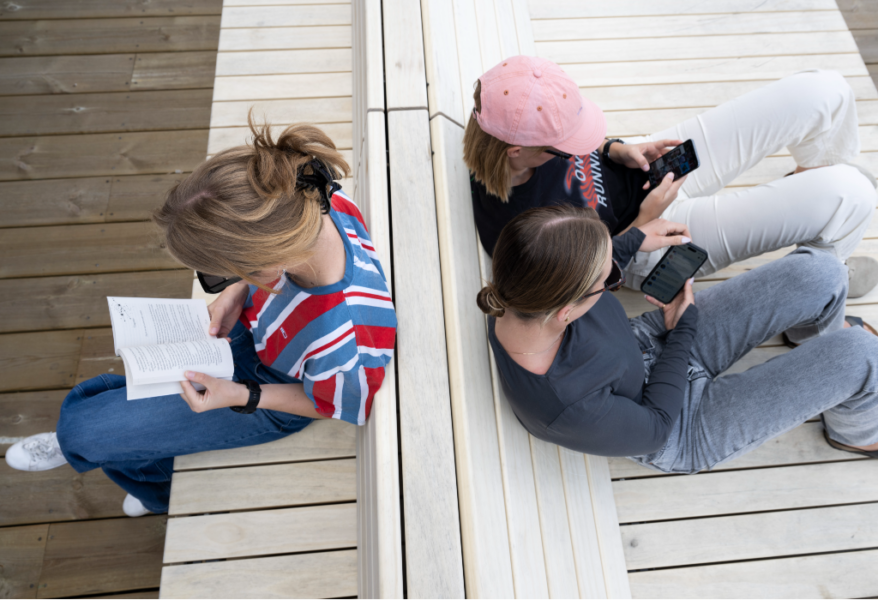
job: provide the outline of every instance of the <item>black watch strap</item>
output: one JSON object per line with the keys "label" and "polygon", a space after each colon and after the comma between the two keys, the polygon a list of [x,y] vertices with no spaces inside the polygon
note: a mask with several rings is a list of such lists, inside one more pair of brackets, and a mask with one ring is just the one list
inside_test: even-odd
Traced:
{"label": "black watch strap", "polygon": [[605,144],[602,153],[602,158],[606,161],[610,160],[609,154],[610,148],[612,144],[617,142],[621,144],[626,143],[622,140],[617,138],[608,139]]}
{"label": "black watch strap", "polygon": [[253,380],[242,380],[237,382],[246,385],[249,391],[249,398],[247,403],[244,407],[238,406],[234,406],[230,407],[233,411],[244,414],[251,414],[255,412],[261,398],[261,387],[259,383]]}

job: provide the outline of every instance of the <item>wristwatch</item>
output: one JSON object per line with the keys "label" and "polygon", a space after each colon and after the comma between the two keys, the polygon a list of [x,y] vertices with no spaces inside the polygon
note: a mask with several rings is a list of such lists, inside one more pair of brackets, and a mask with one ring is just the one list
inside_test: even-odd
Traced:
{"label": "wristwatch", "polygon": [[617,142],[621,144],[625,143],[623,140],[616,138],[612,139],[608,139],[605,144],[602,153],[602,157],[605,161],[610,160],[609,151],[612,144]]}
{"label": "wristwatch", "polygon": [[234,406],[228,407],[233,411],[244,414],[251,414],[255,412],[261,398],[261,388],[259,383],[253,380],[242,380],[237,382],[246,385],[249,391],[249,398],[247,404],[244,406]]}

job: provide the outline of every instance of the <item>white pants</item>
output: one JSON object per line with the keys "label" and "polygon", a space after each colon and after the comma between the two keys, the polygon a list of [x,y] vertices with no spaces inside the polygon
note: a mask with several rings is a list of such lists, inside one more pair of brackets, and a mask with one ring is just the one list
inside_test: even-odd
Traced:
{"label": "white pants", "polygon": [[[829,71],[805,71],[780,80],[721,105],[683,123],[644,139],[692,139],[701,165],[689,175],[675,201],[662,213],[662,218],[688,225],[694,243],[705,249],[710,257],[696,276],[704,276],[751,257],[793,245],[807,246],[826,251],[843,261],[850,256],[869,227],[876,203],[875,179],[859,167],[849,165],[859,153],[858,125],[854,92],[840,74]],[[717,194],[724,187],[766,157],[776,153],[786,146],[799,167],[827,166],[750,188]],[[665,250],[638,254],[626,270],[629,286],[638,289]]]}

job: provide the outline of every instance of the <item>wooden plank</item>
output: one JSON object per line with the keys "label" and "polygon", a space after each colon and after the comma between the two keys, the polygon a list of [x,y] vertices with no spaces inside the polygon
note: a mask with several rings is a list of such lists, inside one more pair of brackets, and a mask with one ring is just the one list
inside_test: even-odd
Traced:
{"label": "wooden plank", "polygon": [[[702,58],[737,58],[758,56],[832,54],[857,52],[857,46],[849,31],[834,32],[782,33],[715,36],[700,37],[697,42],[698,55]],[[614,62],[625,62],[690,59],[697,44],[688,38],[653,38],[647,46],[632,44],[627,40],[612,39],[551,42],[536,42],[537,54],[560,64],[576,63],[577,64],[606,62],[606,57],[611,56]]]}
{"label": "wooden plank", "polygon": [[339,25],[338,26],[304,27],[262,27],[235,29],[223,29],[219,38],[219,52],[265,50],[280,50],[328,48],[351,48],[351,25]]}
{"label": "wooden plank", "polygon": [[174,467],[176,472],[191,470],[247,465],[322,460],[326,459],[351,458],[356,456],[355,440],[357,428],[334,419],[315,421],[300,432],[270,443],[225,450],[198,453],[176,457]]}
{"label": "wooden plank", "polygon": [[62,597],[156,587],[160,580],[161,568],[161,553],[167,518],[163,516],[152,515],[135,519],[127,518],[54,524],[50,526],[38,596],[42,598]]}
{"label": "wooden plank", "polygon": [[[715,467],[712,472],[742,469],[838,461],[864,460],[864,457],[835,449],[827,444],[823,438],[822,425],[818,422],[808,422],[769,441],[753,451],[733,460]],[[628,479],[636,477],[645,477],[666,476],[663,473],[646,468],[626,458],[609,458],[609,464],[613,479]]]}
{"label": "wooden plank", "polygon": [[640,61],[613,63],[567,64],[563,69],[582,87],[628,85],[634,80],[640,85],[728,81],[775,80],[808,69],[833,69],[846,76],[860,76],[868,73],[858,53],[802,56],[775,56],[769,60],[764,57],[701,58],[692,59]]}
{"label": "wooden plank", "polygon": [[[737,12],[730,14],[680,14],[661,16],[644,16],[633,14],[622,17],[601,18],[572,18],[552,20],[534,20],[533,25],[535,42],[552,41],[602,39],[632,39],[674,37],[682,38],[696,36],[723,35],[745,35],[767,33],[847,31],[847,26],[841,14],[835,11],[810,12],[779,12],[775,13]],[[701,44],[696,39],[688,43]]]}
{"label": "wooden plank", "polygon": [[105,329],[95,329],[83,330],[82,339],[83,344],[80,352],[79,361],[77,366],[76,379],[77,384],[102,374],[108,374],[125,375],[123,360],[115,355],[112,331],[109,327]]}
{"label": "wooden plank", "polygon": [[159,588],[148,590],[141,590],[133,592],[117,593],[96,595],[92,596],[83,596],[80,598],[101,598],[124,599],[159,599]]}
{"label": "wooden plank", "polygon": [[132,175],[190,171],[202,161],[207,145],[208,129],[179,131],[133,132],[113,134],[96,134],[30,137],[0,138],[0,180],[36,179],[104,175]]}
{"label": "wooden plank", "polygon": [[352,110],[350,95],[336,98],[327,97],[319,98],[225,102],[214,102],[211,117],[211,128],[234,127],[243,127],[247,125],[247,117],[251,110],[256,123],[266,121],[272,124],[313,123],[350,123]]}
{"label": "wooden plank", "polygon": [[[610,87],[591,87],[582,89],[583,94],[601,107],[605,112],[614,111],[676,109],[692,107],[712,107],[767,85],[768,81],[720,81],[708,83],[696,83],[659,84],[646,87],[620,86]],[[870,77],[863,75],[846,78],[858,100],[878,100],[878,93]],[[649,93],[635,93],[635,90],[645,90]]]}
{"label": "wooden plank", "polygon": [[629,525],[622,528],[622,535],[628,568],[631,570],[768,558],[792,554],[813,554],[866,549],[878,547],[878,504],[858,505],[763,513],[657,523]]}
{"label": "wooden plank", "polygon": [[[704,516],[878,501],[878,465],[873,461],[856,461],[710,473],[694,477],[660,477],[638,480],[614,481],[613,486],[620,523],[638,522]],[[688,498],[684,504],[677,500],[683,497]]]}
{"label": "wooden plank", "polygon": [[[442,294],[435,197],[432,189],[421,184],[433,178],[428,116],[425,111],[391,111],[387,114],[391,197],[408,197],[407,203],[391,203],[393,230],[393,261],[396,280],[407,283],[394,289],[398,320],[397,361],[400,407],[400,432],[402,455],[406,566],[408,577],[408,595],[412,597],[463,596],[464,589],[458,504]],[[399,77],[396,102],[406,100],[401,88],[403,79],[395,67],[392,76]],[[385,28],[388,24],[388,12],[404,10],[384,2]],[[385,57],[388,65],[395,64],[398,58],[388,51]],[[417,403],[407,402],[407,398],[417,398]],[[388,106],[395,104],[388,95]]]}
{"label": "wooden plank", "polygon": [[0,280],[0,314],[15,315],[15,319],[5,319],[0,325],[0,333],[23,331],[88,327],[111,326],[106,299],[108,295],[163,298],[187,298],[190,294],[192,274],[190,270],[144,272],[94,275],[79,275],[56,277]]}
{"label": "wooden plank", "polygon": [[631,573],[632,589],[636,597],[651,598],[826,598],[867,597],[875,593],[876,585],[874,566],[878,556],[878,551],[873,550],[737,563]]}
{"label": "wooden plank", "polygon": [[870,0],[838,0],[838,7],[841,11],[848,25],[851,30],[864,29],[871,29],[878,28],[878,7]]}
{"label": "wooden plank", "polygon": [[28,472],[14,470],[3,461],[0,465],[0,489],[4,492],[0,496],[0,523],[5,526],[21,524],[98,519],[123,516],[122,507],[125,492],[114,484],[100,469],[78,474],[68,464],[48,471]]}
{"label": "wooden plank", "polygon": [[152,0],[146,3],[139,0],[71,0],[59,4],[51,0],[17,0],[13,3],[8,3],[0,6],[0,20],[19,19],[70,19],[103,18],[135,16],[140,17],[170,15],[220,15],[222,8],[222,0]]}
{"label": "wooden plank", "polygon": [[867,30],[859,30],[852,32],[863,60],[867,63],[878,63],[878,29],[871,29]]}
{"label": "wooden plank", "polygon": [[[385,96],[388,109],[427,107],[424,45],[423,44],[421,14],[419,3],[400,0],[387,0],[383,5],[385,92]],[[407,35],[398,35],[404,31]]]}
{"label": "wooden plank", "polygon": [[456,48],[457,42],[456,37],[454,8],[451,2],[440,0],[424,1],[422,15],[425,52],[425,63],[429,109],[431,118],[439,112],[461,125],[465,123],[461,96],[460,73]]}
{"label": "wooden plank", "polygon": [[479,44],[483,65],[487,65],[486,70],[499,63],[505,56],[501,47],[496,14],[494,10],[494,2],[490,0],[474,0],[474,4],[478,34],[477,39]]}
{"label": "wooden plank", "polygon": [[6,98],[0,105],[0,136],[14,136],[106,132],[115,131],[141,131],[203,129],[209,126],[210,116],[211,90],[195,90],[110,93],[95,94],[22,96]]}
{"label": "wooden plank", "polygon": [[517,34],[520,54],[536,56],[534,33],[530,16],[527,0],[512,0],[512,6]]}
{"label": "wooden plank", "polygon": [[[475,8],[475,0],[454,0],[455,24],[457,36],[457,52],[460,74],[460,86],[463,105],[462,116],[468,121],[474,106],[473,93],[476,80],[485,72],[496,65],[482,60],[479,39],[479,31]],[[462,121],[460,125],[465,126],[466,121]]]}
{"label": "wooden plank", "polygon": [[[370,417],[365,426],[357,428],[358,502],[358,596],[363,597],[392,598],[403,597],[403,566],[400,459],[396,378],[396,359],[386,366],[387,377],[375,396]],[[390,212],[388,193],[387,148],[384,111],[364,112],[367,104],[360,99],[368,96],[368,86],[361,85],[357,104],[363,112],[354,115],[358,120],[358,137],[363,136],[363,150],[357,172],[358,191],[355,197],[360,207],[388,281],[393,281]],[[380,3],[370,0],[356,21],[366,30],[377,25],[380,34]],[[359,54],[366,63],[374,59],[374,38],[369,37],[366,52]],[[383,76],[379,87],[383,106]],[[377,54],[381,65],[380,46]]]}
{"label": "wooden plank", "polygon": [[6,229],[0,241],[0,253],[7,258],[0,266],[0,278],[61,275],[76,273],[102,273],[141,270],[180,269],[180,265],[164,250],[154,224],[147,222],[137,222],[30,228]]}
{"label": "wooden plank", "polygon": [[0,56],[107,54],[131,52],[158,52],[208,50],[216,50],[219,34],[219,16],[175,16],[114,19],[94,19],[19,21],[0,22]]}
{"label": "wooden plank", "polygon": [[323,506],[293,508],[176,518],[169,520],[163,563],[177,563],[191,561],[316,551],[356,547],[356,507],[354,503]]}
{"label": "wooden plank", "polygon": [[[490,360],[502,470],[515,590],[516,597],[548,597],[549,591],[537,502],[534,469],[531,453],[529,435],[515,416],[504,392],[494,356],[491,351]],[[483,248],[478,246],[482,279],[490,279],[491,260]]]}
{"label": "wooden plank", "polygon": [[2,565],[2,579],[0,579],[0,590],[6,598],[36,598],[48,534],[49,524],[28,526],[6,528],[0,529],[0,565]]}
{"label": "wooden plank", "polygon": [[209,88],[213,87],[217,53],[213,51],[194,51],[188,52],[154,53],[138,54],[134,62],[134,67],[130,82],[130,90],[184,89]]}
{"label": "wooden plank", "polygon": [[327,504],[356,501],[356,484],[355,479],[356,459],[348,459],[232,468],[175,473],[172,484],[169,514],[174,516],[188,514],[306,505]]}
{"label": "wooden plank", "polygon": [[540,521],[549,592],[549,596],[555,598],[571,598],[580,596],[577,580],[577,571],[574,559],[569,520],[568,519],[558,450],[557,446],[531,436],[530,440]]}
{"label": "wooden plank", "polygon": [[269,6],[227,7],[223,10],[222,19],[222,28],[256,28],[269,27],[347,25],[351,25],[351,6],[347,3],[320,6],[316,5],[289,5]]}
{"label": "wooden plank", "polygon": [[[248,127],[223,127],[221,128],[211,128],[207,154],[215,154],[221,150],[251,142],[252,136]],[[340,123],[314,123],[332,139],[338,149],[352,149],[352,128],[350,123],[342,122]],[[271,132],[275,136],[279,135],[290,123],[282,123],[272,120]]]}
{"label": "wooden plank", "polygon": [[353,597],[357,595],[357,550],[351,550],[237,560],[232,570],[226,562],[179,565],[166,567],[162,570],[161,589],[163,598],[217,598],[221,597],[250,598],[316,598]]}
{"label": "wooden plank", "polygon": [[565,499],[575,562],[580,598],[607,598],[595,520],[584,457],[580,454],[559,446],[559,453]]}
{"label": "wooden plank", "polygon": [[431,134],[443,295],[455,448],[465,575],[467,593],[475,597],[511,597],[514,593],[500,457],[484,316],[472,300],[482,287],[478,258],[478,243],[471,209],[469,175],[462,158],[463,132],[460,127],[442,117],[431,120]]}
{"label": "wooden plank", "polygon": [[40,57],[0,58],[0,95],[68,94],[73,93],[115,92],[129,91],[135,62],[135,54],[114,54],[112,55]]}
{"label": "wooden plank", "polygon": [[0,454],[4,454],[10,445],[25,437],[39,433],[55,430],[59,416],[61,405],[69,390],[52,390],[35,392],[20,392],[8,394],[0,394]]}
{"label": "wooden plank", "polygon": [[83,334],[81,330],[10,334],[0,335],[0,391],[64,388],[68,389],[75,385],[75,378]]}
{"label": "wooden plank", "polygon": [[668,15],[687,14],[696,12],[703,14],[824,10],[837,10],[834,0],[713,0],[708,3],[698,3],[694,6],[689,0],[670,0],[660,4],[647,0],[617,0],[610,5],[595,6],[562,0],[547,1],[543,0],[529,0],[531,19],[564,19],[586,17],[622,17],[630,15]]}
{"label": "wooden plank", "polygon": [[262,6],[285,5],[293,5],[306,4],[310,5],[331,4],[338,4],[349,3],[349,0],[225,0],[224,7],[241,6]]}
{"label": "wooden plank", "polygon": [[162,205],[168,190],[186,174],[154,175],[139,176],[101,177],[1,182],[0,187],[0,202],[4,215],[4,226],[11,227],[149,220],[153,211]]}
{"label": "wooden plank", "polygon": [[617,502],[614,498],[614,489],[611,480],[606,458],[589,455],[584,455],[591,494],[606,589],[608,598],[632,598],[626,566],[619,525],[620,521],[617,509]]}
{"label": "wooden plank", "polygon": [[251,75],[297,74],[310,73],[350,72],[352,68],[351,61],[351,51],[345,47],[334,49],[274,50],[239,52],[222,52],[217,55],[216,77]]}
{"label": "wooden plank", "polygon": [[[222,102],[240,100],[263,101],[275,99],[350,97],[352,90],[352,75],[346,71],[339,73],[319,73],[297,74],[225,77],[217,78],[215,82],[214,98],[215,108]],[[348,110],[348,120],[352,110]]]}

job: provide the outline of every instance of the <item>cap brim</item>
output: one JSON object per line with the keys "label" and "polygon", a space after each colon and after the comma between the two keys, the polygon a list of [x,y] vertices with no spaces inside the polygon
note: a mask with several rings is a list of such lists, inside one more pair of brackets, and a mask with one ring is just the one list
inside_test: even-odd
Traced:
{"label": "cap brim", "polygon": [[558,150],[579,156],[587,155],[600,147],[606,136],[606,121],[603,111],[594,103],[583,97],[583,108],[580,115],[579,126],[575,132],[568,138],[553,146]]}

